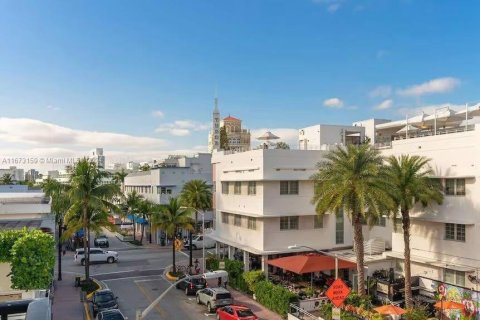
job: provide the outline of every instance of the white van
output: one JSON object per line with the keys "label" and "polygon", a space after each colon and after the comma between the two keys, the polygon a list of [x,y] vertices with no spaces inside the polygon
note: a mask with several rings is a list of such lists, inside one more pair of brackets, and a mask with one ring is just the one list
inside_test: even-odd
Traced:
{"label": "white van", "polygon": [[[215,240],[214,240],[207,235],[205,237],[202,235],[196,235],[192,237],[192,250],[201,249],[204,247],[206,248],[214,248],[216,244]],[[188,240],[184,245],[185,248],[188,248],[190,244],[189,245]]]}
{"label": "white van", "polygon": [[215,270],[217,271],[207,272],[202,275],[202,277],[206,282],[208,287],[212,288],[213,287],[226,287],[226,285],[228,281],[228,275],[227,271],[223,270]]}

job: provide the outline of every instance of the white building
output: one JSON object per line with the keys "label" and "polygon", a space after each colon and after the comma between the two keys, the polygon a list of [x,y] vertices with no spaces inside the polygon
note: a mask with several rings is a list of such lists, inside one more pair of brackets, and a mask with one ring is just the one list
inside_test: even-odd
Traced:
{"label": "white building", "polygon": [[97,148],[91,151],[89,156],[96,164],[99,169],[105,169],[105,157],[103,153],[103,148]]}
{"label": "white building", "polygon": [[[426,208],[417,208],[412,214],[411,240],[412,274],[462,287],[479,289],[480,251],[474,249],[480,246],[480,170],[480,121],[476,117],[480,116],[480,105],[458,111],[446,109],[437,110],[433,115],[424,114],[399,121],[376,119],[356,122],[351,126],[316,125],[299,130],[299,150],[254,150],[236,154],[213,153],[213,180],[216,190],[214,198],[215,218],[215,231],[213,236],[218,243],[226,245],[230,256],[236,251],[242,252],[246,263],[252,254],[262,259],[262,268],[266,269],[265,260],[290,251],[286,248],[292,244],[304,245],[323,250],[333,250],[352,246],[350,221],[345,218],[343,224],[334,216],[326,216],[321,223],[316,221],[314,208],[310,201],[313,195],[313,184],[309,178],[315,171],[315,165],[333,145],[364,142],[366,137],[386,156],[408,154],[428,157],[435,173],[433,178],[439,179],[444,189],[445,199],[442,205],[434,204]],[[383,254],[367,257],[366,264],[374,261],[384,268],[394,267],[398,273],[403,272],[403,237],[400,225],[395,231],[390,221],[382,219],[376,227],[363,229],[366,243],[375,239],[384,240],[386,250]],[[350,260],[354,255],[344,250],[337,250],[338,254]]]}
{"label": "white building", "polygon": [[215,105],[214,110],[212,116],[212,126],[211,130],[209,134],[208,143],[208,150],[211,154],[214,150],[219,150],[220,148],[220,127],[221,123],[220,114],[218,107],[218,98],[215,98]]}
{"label": "white building", "polygon": [[0,169],[0,178],[7,174],[11,175],[13,181],[24,181],[25,179],[24,169],[18,168],[14,166],[11,166],[7,169]]}
{"label": "white building", "polygon": [[134,171],[138,171],[140,166],[140,163],[131,161],[126,164],[126,169],[129,170]]}

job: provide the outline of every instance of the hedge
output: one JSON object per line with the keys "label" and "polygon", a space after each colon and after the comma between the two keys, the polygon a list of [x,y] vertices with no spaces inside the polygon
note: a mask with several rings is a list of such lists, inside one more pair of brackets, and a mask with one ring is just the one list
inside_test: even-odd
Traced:
{"label": "hedge", "polygon": [[263,305],[269,309],[285,317],[289,310],[289,305],[294,302],[298,301],[298,297],[294,294],[288,290],[281,286],[272,283],[268,281],[261,281],[256,284],[255,292],[256,300]]}
{"label": "hedge", "polygon": [[251,271],[243,273],[243,278],[247,284],[249,292],[250,292],[254,293],[256,288],[257,283],[265,280],[265,273],[261,270],[254,270],[256,271]]}

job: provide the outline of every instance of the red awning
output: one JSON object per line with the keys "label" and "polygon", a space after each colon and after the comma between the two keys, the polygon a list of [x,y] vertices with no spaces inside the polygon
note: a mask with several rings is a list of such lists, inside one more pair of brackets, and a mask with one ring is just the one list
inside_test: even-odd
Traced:
{"label": "red awning", "polygon": [[[334,257],[316,254],[305,254],[303,255],[296,255],[279,258],[267,261],[267,263],[273,266],[281,268],[295,273],[300,274],[323,271],[334,270],[335,268],[335,259]],[[338,259],[338,269],[351,269],[356,268],[356,264],[352,262],[344,260]]]}

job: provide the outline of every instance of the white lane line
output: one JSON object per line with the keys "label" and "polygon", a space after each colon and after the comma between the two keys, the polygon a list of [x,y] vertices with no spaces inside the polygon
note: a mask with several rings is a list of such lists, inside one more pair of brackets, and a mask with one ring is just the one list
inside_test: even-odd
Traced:
{"label": "white lane line", "polygon": [[182,251],[177,251],[180,253],[186,256],[186,257],[190,257],[188,256],[190,255]]}
{"label": "white lane line", "polygon": [[113,274],[122,273],[133,272],[140,271],[138,272],[151,271],[157,271],[164,270],[164,268],[158,268],[154,269],[150,269],[130,270],[121,271],[109,272],[105,273],[93,274],[92,276],[106,275]]}
{"label": "white lane line", "polygon": [[155,279],[150,279],[138,280],[134,280],[135,283],[149,282],[162,280],[162,277],[161,276],[157,276],[159,277]]}
{"label": "white lane line", "polygon": [[135,279],[151,277],[159,277],[158,279],[154,279],[154,280],[158,280],[162,279],[162,276],[160,275],[150,275],[148,276],[135,276],[119,278],[114,279],[102,280],[102,282],[106,282],[122,280],[131,279]]}

